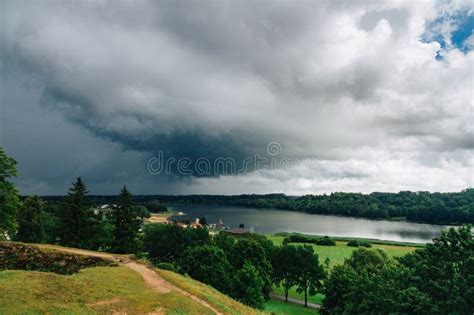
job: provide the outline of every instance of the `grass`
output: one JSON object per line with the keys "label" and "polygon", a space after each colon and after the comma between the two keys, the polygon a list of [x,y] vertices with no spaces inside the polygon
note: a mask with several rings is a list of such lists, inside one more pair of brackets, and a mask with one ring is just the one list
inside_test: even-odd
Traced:
{"label": "grass", "polygon": [[185,276],[169,271],[157,269],[157,271],[164,279],[185,291],[186,291],[204,300],[215,307],[219,311],[226,314],[258,314],[261,313],[232,299],[222,293],[211,287],[202,283]]}
{"label": "grass", "polygon": [[270,313],[278,315],[310,315],[319,314],[319,311],[315,309],[307,308],[303,306],[297,305],[290,303],[285,303],[284,301],[270,300],[265,305],[265,310]]}
{"label": "grass", "polygon": [[[350,247],[346,244],[353,238],[344,238],[330,237],[336,241],[336,246],[321,246],[313,244],[306,244],[313,247],[315,253],[318,254],[320,263],[323,263],[328,257],[330,260],[329,268],[330,269],[336,265],[343,264],[345,259],[349,258],[356,247]],[[362,240],[372,243],[372,249],[378,248],[386,251],[390,257],[395,257],[402,256],[422,246],[415,244],[403,243],[397,244],[396,242],[386,241],[388,242],[380,241],[376,241],[368,239],[357,239]],[[279,233],[272,235],[266,235],[268,239],[272,241],[276,245],[281,245],[287,234]],[[305,295],[296,292],[296,287],[293,287],[289,292],[290,297],[303,300]],[[320,304],[324,297],[321,293],[314,296],[308,296],[308,301]],[[284,295],[284,289],[275,285],[273,288],[273,292],[280,295]],[[303,243],[289,243],[293,245],[300,245]]]}
{"label": "grass", "polygon": [[[320,263],[324,263],[324,262],[328,257],[330,260],[330,268],[336,265],[344,263],[345,259],[350,257],[352,253],[356,248],[347,246],[348,240],[340,241],[342,240],[336,240],[336,246],[321,246],[313,244],[306,244],[313,247],[315,253],[318,254]],[[419,247],[403,245],[392,245],[395,243],[391,242],[390,244],[379,244],[381,243],[373,244],[372,242],[372,249],[378,248],[386,251],[389,256],[393,257],[402,256],[409,252],[413,251]],[[277,245],[281,245],[285,237],[280,235],[267,235],[267,238]],[[302,244],[303,243],[290,243],[294,245]]]}
{"label": "grass", "polygon": [[144,314],[160,310],[166,314],[213,314],[209,310],[191,299],[176,292],[159,294],[148,288],[140,275],[127,267],[97,267],[84,269],[74,275],[66,276],[52,273],[12,270],[0,272],[0,314],[101,314],[117,312],[126,312],[130,314]]}

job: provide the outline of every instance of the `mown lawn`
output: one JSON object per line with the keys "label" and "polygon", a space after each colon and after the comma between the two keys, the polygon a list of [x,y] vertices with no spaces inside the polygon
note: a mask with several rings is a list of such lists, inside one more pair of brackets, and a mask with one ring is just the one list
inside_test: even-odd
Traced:
{"label": "mown lawn", "polygon": [[[347,241],[336,241],[336,246],[323,246],[312,244],[306,244],[312,246],[316,254],[318,254],[320,263],[324,263],[327,257],[330,259],[330,266],[331,268],[336,265],[344,263],[345,259],[350,257],[352,253],[356,248],[347,246]],[[385,250],[389,256],[393,257],[402,256],[409,252],[413,251],[419,247],[407,246],[401,246],[389,244],[373,244],[371,249],[379,248]],[[267,235],[267,238],[272,241],[276,245],[281,245],[285,236],[275,235]],[[290,243],[293,245],[300,245],[303,243]]]}
{"label": "mown lawn", "polygon": [[265,305],[265,310],[270,313],[278,315],[300,315],[319,314],[319,310],[308,308],[290,303],[286,303],[283,301],[269,300]]}
{"label": "mown lawn", "polygon": [[212,314],[212,312],[190,298],[176,292],[161,294],[154,292],[148,287],[139,274],[126,267],[96,267],[82,270],[78,273],[66,276],[52,273],[16,270],[0,271],[0,314],[108,314],[113,312],[132,314],[145,314],[159,311],[165,314]]}

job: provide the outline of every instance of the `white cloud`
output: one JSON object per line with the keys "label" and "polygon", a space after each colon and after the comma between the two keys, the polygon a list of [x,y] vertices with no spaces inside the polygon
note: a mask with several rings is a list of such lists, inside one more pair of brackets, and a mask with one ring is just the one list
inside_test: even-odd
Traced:
{"label": "white cloud", "polygon": [[[441,45],[421,41],[429,21],[453,11],[468,8],[463,1],[444,6],[430,1],[366,1],[271,2],[257,4],[229,1],[201,3],[181,2],[26,2],[6,1],[4,31],[0,37],[5,56],[14,67],[35,75],[45,88],[47,103],[98,135],[110,138],[133,150],[151,152],[162,149],[179,157],[195,153],[195,137],[186,138],[186,134],[198,135],[210,157],[220,155],[241,157],[265,150],[267,142],[277,140],[283,145],[283,156],[318,160],[328,171],[314,175],[309,171],[285,174],[282,178],[256,172],[245,176],[199,179],[182,189],[211,192],[225,186],[230,191],[283,191],[294,193],[351,190],[363,191],[408,189],[457,190],[472,185],[472,168],[473,150],[472,72],[473,52],[463,53],[450,45],[442,52],[443,60],[435,60]],[[453,23],[451,19],[437,29],[445,38],[454,30]],[[351,173],[362,173],[364,177],[350,177]],[[221,143],[230,141],[228,151]],[[168,136],[170,141],[159,141]]]}

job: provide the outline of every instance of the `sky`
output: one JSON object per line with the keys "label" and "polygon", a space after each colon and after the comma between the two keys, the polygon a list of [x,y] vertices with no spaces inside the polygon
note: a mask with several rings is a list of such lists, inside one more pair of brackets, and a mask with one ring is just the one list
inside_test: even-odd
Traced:
{"label": "sky", "polygon": [[228,194],[257,193],[316,194],[344,191],[369,193],[375,191],[457,191],[474,186],[474,115],[473,88],[474,6],[472,1],[348,1],[272,1],[268,0],[134,1],[21,1],[5,0],[0,2],[0,145],[18,161],[18,176],[15,182],[22,194],[64,194],[76,177],[82,176],[92,194],[116,194],[124,184],[135,194]]}

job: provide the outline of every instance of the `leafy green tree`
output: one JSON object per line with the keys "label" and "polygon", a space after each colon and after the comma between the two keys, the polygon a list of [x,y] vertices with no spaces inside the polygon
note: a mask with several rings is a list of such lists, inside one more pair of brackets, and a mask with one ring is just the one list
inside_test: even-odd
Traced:
{"label": "leafy green tree", "polygon": [[229,276],[231,267],[223,251],[218,247],[210,245],[205,245],[203,246],[191,247],[186,250],[180,263],[181,270],[193,278],[202,282],[210,285],[223,292],[227,292],[229,288]]}
{"label": "leafy green tree", "polygon": [[136,205],[132,206],[134,211],[136,212],[137,216],[143,219],[152,217],[151,216],[151,214],[146,207],[139,205]]}
{"label": "leafy green tree", "polygon": [[284,245],[277,249],[274,257],[273,270],[273,278],[275,283],[282,286],[284,290],[285,294],[285,301],[288,302],[288,294],[290,289],[297,284],[298,269],[295,263],[298,257],[298,249],[294,246],[288,245]]}
{"label": "leafy green tree", "polygon": [[370,250],[363,248],[359,248],[353,252],[350,258],[345,261],[346,264],[354,269],[357,273],[367,272],[371,273],[379,269],[387,264],[390,260],[386,252],[381,249]]}
{"label": "leafy green tree", "polygon": [[223,250],[226,255],[231,255],[235,243],[235,239],[226,232],[221,232],[213,237],[213,244]]}
{"label": "leafy green tree", "polygon": [[18,223],[18,230],[16,236],[17,241],[36,243],[42,243],[45,238],[44,224],[43,201],[37,196],[33,196],[27,198],[23,203],[23,205],[18,213],[17,219]]}
{"label": "leafy green tree", "polygon": [[233,247],[232,251],[229,256],[229,260],[235,269],[238,270],[242,268],[247,262],[252,264],[259,274],[263,283],[263,295],[267,300],[271,291],[272,279],[271,277],[272,273],[272,265],[263,246],[255,240],[249,239],[240,239]]}
{"label": "leafy green tree", "polygon": [[182,258],[185,251],[188,247],[204,245],[210,243],[210,238],[207,229],[203,228],[198,229],[182,228],[173,224],[149,224],[144,226],[144,245],[145,249],[148,253],[150,258],[154,263],[165,262],[173,263],[178,261]]}
{"label": "leafy green tree", "polygon": [[264,289],[264,282],[261,277],[260,272],[249,262],[245,262],[242,267],[235,274],[232,281],[233,285],[231,296],[236,299],[245,304],[255,308],[262,309],[264,308],[264,303],[265,299],[262,293]]}
{"label": "leafy green tree", "polygon": [[136,253],[138,250],[138,236],[140,228],[143,222],[143,219],[139,217],[132,205],[132,196],[125,186],[121,190],[119,197],[118,204],[111,212],[111,221],[114,227],[113,232],[112,251],[118,253]]}
{"label": "leafy green tree", "polygon": [[91,248],[90,241],[93,236],[91,227],[94,223],[94,214],[87,199],[88,192],[86,186],[79,176],[76,181],[70,189],[64,205],[59,214],[59,225],[58,229],[59,243],[65,246],[83,248]]}
{"label": "leafy green tree", "polygon": [[17,175],[16,165],[17,163],[13,158],[7,155],[2,147],[0,147],[0,239],[4,238],[8,238],[13,235],[16,229],[16,214],[21,204],[18,196],[18,192],[16,188],[9,180]]}
{"label": "leafy green tree", "polygon": [[466,225],[458,229],[453,228],[446,232],[425,247],[395,260],[389,259],[383,251],[360,249],[353,252],[352,256],[345,261],[344,265],[334,267],[329,277],[325,282],[325,296],[322,313],[327,314],[362,314],[367,313],[384,314],[388,313],[403,314],[471,314],[474,307],[474,245],[471,227]]}
{"label": "leafy green tree", "polygon": [[474,308],[474,240],[471,225],[464,225],[458,229],[450,228],[449,231],[443,232],[440,237],[433,240],[433,243],[427,244],[425,248],[417,250],[413,253],[408,254],[404,257],[400,258],[400,262],[413,271],[411,275],[407,280],[414,285],[423,293],[429,296],[430,300],[429,309],[430,313],[449,313],[466,314],[471,313]]}
{"label": "leafy green tree", "polygon": [[297,253],[295,263],[297,270],[296,280],[297,290],[298,293],[304,292],[304,297],[305,307],[307,307],[307,299],[308,293],[311,295],[315,295],[322,286],[322,281],[325,277],[325,272],[323,266],[319,264],[318,256],[314,254],[313,247],[306,245],[301,246],[297,246]]}

